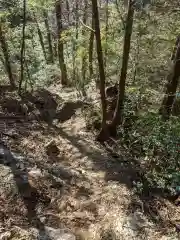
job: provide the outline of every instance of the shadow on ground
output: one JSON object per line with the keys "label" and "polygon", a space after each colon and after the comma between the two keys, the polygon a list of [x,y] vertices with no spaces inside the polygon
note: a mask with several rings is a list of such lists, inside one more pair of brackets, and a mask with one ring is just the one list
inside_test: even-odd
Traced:
{"label": "shadow on ground", "polygon": [[[109,152],[108,155],[110,157],[103,157],[101,151],[91,145],[89,141],[78,136],[72,136],[68,133],[67,133],[62,129],[58,127],[53,127],[55,128],[50,130],[52,135],[58,134],[69,141],[73,146],[77,148],[84,157],[87,156],[92,161],[94,166],[93,171],[105,171],[105,181],[115,181],[118,183],[126,185],[130,190],[134,190],[136,185],[141,184],[141,193],[133,194],[138,197],[132,198],[129,207],[129,214],[137,210],[142,210],[143,206],[143,213],[151,222],[155,223],[159,230],[160,231],[165,232],[165,229],[171,226],[172,227],[170,220],[163,219],[159,211],[162,206],[166,208],[165,200],[169,200],[169,195],[165,192],[163,188],[159,187],[153,187],[150,180],[155,182],[155,179],[147,179],[145,175],[144,169],[142,169],[139,163],[135,160],[129,157],[126,158],[127,154],[126,153],[121,156],[115,156]],[[104,153],[107,153],[107,149],[104,149]],[[158,183],[154,184],[157,186]]]}
{"label": "shadow on ground", "polygon": [[[93,162],[93,171],[105,171],[105,181],[114,181],[120,184],[126,185],[128,189],[133,190],[136,185],[140,184],[142,189],[141,194],[137,194],[137,195],[143,206],[144,214],[160,228],[164,232],[165,227],[169,226],[170,222],[165,221],[159,213],[159,205],[163,205],[164,200],[168,199],[168,194],[165,193],[163,188],[153,187],[151,182],[145,175],[144,170],[139,163],[126,152],[120,156],[115,156],[113,152],[107,152],[107,148],[104,148],[104,156],[103,156],[102,146],[99,148],[95,148],[92,143],[85,139],[78,136],[71,135],[63,130],[63,129],[52,124],[45,126],[41,124],[41,119],[36,123],[43,133],[48,136],[55,136],[59,135],[68,140],[73,146],[77,148],[83,157],[89,156],[87,157]],[[9,149],[6,147],[11,162],[9,166],[12,170],[17,187],[25,206],[27,210],[27,216],[30,223],[34,222],[39,231],[45,231],[44,227],[37,215],[36,209],[37,199],[44,199],[39,194],[28,182],[24,185],[20,179],[24,179],[27,173],[17,169],[17,165]],[[65,111],[67,105],[63,105],[59,111],[53,99],[53,105],[52,109],[54,112],[53,120],[58,115],[59,122],[64,122],[73,116],[76,109],[82,106],[81,102],[70,104],[70,108]],[[139,204],[132,198],[129,208],[129,212],[135,211],[136,209],[140,208]],[[22,133],[29,132],[32,130],[32,121],[25,121],[26,125],[22,131]],[[43,104],[42,98],[37,101],[31,100],[32,103],[35,104],[37,108],[41,109]],[[47,164],[47,167],[43,162],[43,165],[40,164],[40,168],[52,171]],[[28,190],[30,196],[24,196],[25,192],[24,187]],[[17,126],[13,125],[11,128],[19,130]],[[155,179],[151,179],[156,183],[155,186],[159,186]],[[25,117],[23,120],[16,119],[15,122],[20,121],[24,121]],[[56,175],[59,170],[58,170],[52,174]],[[48,203],[49,199],[43,201]],[[83,189],[79,194],[83,194]],[[67,175],[67,179],[71,177]],[[2,120],[2,126],[4,120]]]}
{"label": "shadow on ground", "polygon": [[[46,234],[47,237],[49,233],[46,233],[46,230],[44,225],[40,219],[39,218],[37,212],[37,204],[40,202],[47,206],[49,205],[51,200],[46,196],[39,193],[35,187],[31,186],[28,179],[28,173],[25,168],[21,167],[23,163],[18,161],[13,155],[13,154],[8,147],[1,143],[0,146],[0,164],[2,164],[10,168],[13,175],[14,181],[15,182],[17,187],[18,193],[20,196],[26,209],[27,215],[27,219],[29,223],[29,225],[38,229],[39,230],[39,234],[40,236]],[[26,217],[24,216],[23,217],[25,222]]]}
{"label": "shadow on ground", "polygon": [[49,91],[45,89],[40,89],[32,93],[28,92],[25,93],[20,97],[14,92],[7,88],[6,95],[5,92],[0,93],[0,133],[4,133],[8,135],[13,137],[12,131],[21,135],[29,135],[29,132],[34,131],[40,131],[45,128],[44,123],[48,124],[48,126],[52,126],[54,119],[58,122],[62,123],[66,121],[72,117],[75,113],[77,109],[81,108],[85,104],[81,101],[66,101],[62,99],[59,95],[53,94]]}

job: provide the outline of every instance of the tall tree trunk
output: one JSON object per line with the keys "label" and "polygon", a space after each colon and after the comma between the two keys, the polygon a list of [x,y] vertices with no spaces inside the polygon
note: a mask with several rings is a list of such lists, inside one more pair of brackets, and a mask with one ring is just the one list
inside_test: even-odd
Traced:
{"label": "tall tree trunk", "polygon": [[178,36],[177,39],[175,46],[175,48],[173,54],[173,58],[174,65],[172,71],[172,72],[168,77],[168,81],[165,92],[164,99],[163,99],[161,107],[159,111],[162,116],[165,120],[169,118],[175,98],[176,92],[178,85],[180,74],[180,36]]}
{"label": "tall tree trunk", "polygon": [[67,76],[67,72],[65,63],[64,58],[64,48],[63,43],[61,39],[62,29],[62,0],[57,0],[56,3],[56,17],[57,21],[58,37],[58,55],[59,63],[61,71],[61,81],[62,85],[67,85],[67,80],[68,82]]}
{"label": "tall tree trunk", "polygon": [[[124,31],[126,24],[125,26],[125,22],[122,16],[122,13],[120,12],[118,0],[115,0],[115,4],[117,12],[118,12],[119,16],[121,19],[123,25],[123,29]],[[124,5],[127,6],[125,2],[124,0]]]}
{"label": "tall tree trunk", "polygon": [[97,0],[92,0],[92,10],[94,19],[95,27],[96,45],[98,61],[99,66],[100,84],[100,93],[102,109],[102,124],[101,131],[96,140],[103,141],[108,138],[107,137],[108,134],[106,121],[107,117],[107,115],[106,111],[107,105],[105,93],[105,74],[104,69],[103,56],[101,40],[100,28],[99,17],[99,13],[98,9]]}
{"label": "tall tree trunk", "polygon": [[75,10],[75,26],[76,30],[75,33],[76,31],[75,36],[75,41],[73,41],[73,56],[72,54],[73,60],[72,58],[73,66],[73,79],[75,82],[76,78],[76,72],[77,74],[75,64],[76,60],[77,46],[79,31],[78,33],[79,21],[79,8],[78,1],[76,1]]}
{"label": "tall tree trunk", "polygon": [[0,22],[0,40],[3,56],[4,54],[4,60],[2,57],[2,59],[4,63],[4,65],[6,69],[6,71],[8,75],[10,83],[13,89],[14,87],[15,89],[15,80],[13,76],[12,70],[9,57],[8,45],[5,38],[5,34],[3,28],[3,24],[4,23]]}
{"label": "tall tree trunk", "polygon": [[[82,78],[83,84],[86,80],[86,70],[87,66],[86,57],[86,52],[84,52],[82,59],[82,65],[81,70],[82,74]],[[84,0],[84,9],[83,20],[83,24],[86,25],[87,23],[87,13],[88,1],[86,0]],[[83,43],[84,51],[86,51],[86,30],[83,26],[82,31]]]}
{"label": "tall tree trunk", "polygon": [[133,27],[134,9],[134,2],[133,0],[129,0],[128,12],[127,15],[125,32],[124,41],[123,54],[123,58],[121,72],[119,83],[118,97],[117,104],[112,122],[110,127],[111,129],[112,134],[115,135],[116,133],[117,126],[121,124],[124,105],[125,87],[127,72],[129,56],[130,51],[131,39],[132,31]]}
{"label": "tall tree trunk", "polygon": [[36,17],[34,13],[34,18],[36,25],[39,38],[40,43],[43,53],[45,61],[47,62],[47,59],[45,47],[43,37],[43,35],[40,28]]}
{"label": "tall tree trunk", "polygon": [[106,14],[105,29],[105,44],[106,42],[105,47],[104,57],[104,61],[105,73],[107,70],[107,51],[108,37],[108,31],[109,17],[109,8],[108,10],[109,6],[109,0],[106,0],[105,8]]}
{"label": "tall tree trunk", "polygon": [[21,58],[20,62],[21,64],[20,79],[19,84],[18,93],[21,94],[23,79],[24,81],[24,66],[25,50],[25,35],[26,19],[26,0],[24,0],[23,3],[23,21],[22,36],[21,52]]}
{"label": "tall tree trunk", "polygon": [[[94,39],[94,35],[95,37],[94,31],[92,31],[90,32],[89,45],[89,73],[90,79],[92,78],[93,74],[93,51]],[[94,20],[92,15],[92,29],[94,29]]]}
{"label": "tall tree trunk", "polygon": [[54,58],[53,49],[52,38],[49,24],[48,17],[48,12],[47,14],[46,10],[43,11],[44,19],[44,23],[46,28],[47,36],[48,45],[49,51],[49,61],[50,63],[54,63]]}
{"label": "tall tree trunk", "polygon": [[2,63],[2,64],[6,70],[6,65],[3,57],[0,52],[0,59]]}
{"label": "tall tree trunk", "polygon": [[66,5],[67,15],[68,25],[70,22],[70,9],[69,2],[70,1],[66,0]]}

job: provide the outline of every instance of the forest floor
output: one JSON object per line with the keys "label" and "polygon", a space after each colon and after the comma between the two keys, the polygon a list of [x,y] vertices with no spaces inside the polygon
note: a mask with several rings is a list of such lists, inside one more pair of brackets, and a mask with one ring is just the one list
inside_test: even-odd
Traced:
{"label": "forest floor", "polygon": [[[126,151],[122,149],[121,158],[114,158],[100,145],[94,141],[95,136],[86,130],[86,123],[81,110],[83,104],[78,101],[76,92],[71,89],[58,90],[60,86],[51,86],[48,90],[55,94],[59,106],[68,102],[77,103],[75,109],[68,111],[67,118],[55,120],[51,125],[32,118],[27,120],[9,118],[3,119],[4,112],[8,108],[2,108],[4,96],[1,96],[1,114],[0,122],[1,126],[0,161],[0,239],[74,239],[65,237],[59,238],[51,235],[50,230],[57,229],[69,229],[79,239],[122,239],[126,240],[133,239],[148,239],[152,240],[179,239],[176,229],[180,214],[180,209],[169,201],[157,196],[153,198],[138,196],[133,190],[133,181],[136,181],[138,171],[133,165]],[[47,144],[53,140],[60,151],[55,154],[47,154]],[[5,99],[19,99],[15,94],[8,92]],[[13,116],[20,116],[15,113]]]}

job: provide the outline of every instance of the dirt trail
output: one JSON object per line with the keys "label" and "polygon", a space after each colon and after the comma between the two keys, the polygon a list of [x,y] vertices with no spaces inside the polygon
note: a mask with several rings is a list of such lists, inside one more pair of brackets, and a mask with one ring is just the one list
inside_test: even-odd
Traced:
{"label": "dirt trail", "polygon": [[[143,211],[143,203],[138,200],[132,191],[128,189],[129,173],[123,172],[123,158],[116,160],[109,156],[101,146],[94,142],[94,136],[86,130],[85,123],[80,109],[78,109],[75,114],[67,121],[63,123],[57,123],[56,126],[46,127],[42,129],[34,131],[30,131],[28,135],[21,137],[18,142],[12,139],[9,143],[11,149],[19,152],[29,160],[28,170],[39,169],[44,172],[63,179],[62,188],[54,191],[49,192],[49,183],[45,181],[34,181],[34,188],[47,189],[44,193],[51,199],[50,205],[40,205],[39,209],[36,213],[40,215],[39,219],[51,227],[58,227],[62,224],[77,234],[83,236],[83,239],[122,239],[126,240],[133,239],[148,239],[152,240],[157,239],[171,239],[172,232],[166,232],[147,219]],[[47,156],[45,149],[45,144],[54,139],[61,153],[57,156]],[[59,94],[61,98],[74,101],[75,97],[74,92],[67,91],[65,94]],[[134,209],[128,208],[133,200],[136,206]],[[22,220],[24,212],[20,215],[16,218]],[[117,179],[124,179],[121,182]],[[10,240],[16,238],[6,238]]]}

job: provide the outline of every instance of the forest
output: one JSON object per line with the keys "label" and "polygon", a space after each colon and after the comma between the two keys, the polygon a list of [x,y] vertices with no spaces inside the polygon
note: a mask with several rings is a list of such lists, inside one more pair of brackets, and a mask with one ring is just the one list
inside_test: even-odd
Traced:
{"label": "forest", "polygon": [[179,24],[180,2],[174,0],[0,0],[0,240],[39,240],[127,240],[131,239],[144,240],[161,240],[180,239],[180,61],[180,28]]}

